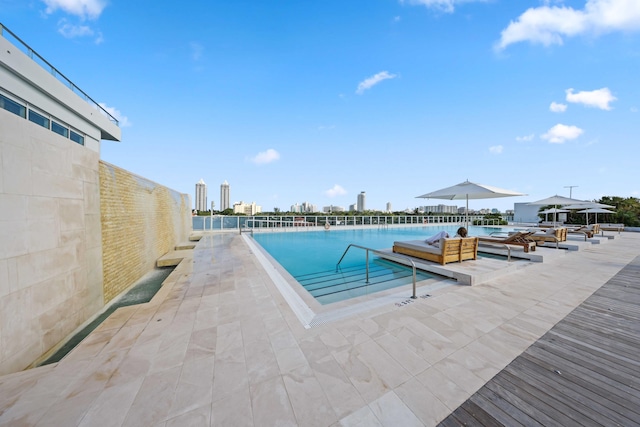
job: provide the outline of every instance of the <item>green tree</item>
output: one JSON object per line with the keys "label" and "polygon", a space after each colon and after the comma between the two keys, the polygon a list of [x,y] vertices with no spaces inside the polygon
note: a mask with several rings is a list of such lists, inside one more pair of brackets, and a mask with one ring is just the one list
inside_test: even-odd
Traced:
{"label": "green tree", "polygon": [[617,196],[604,196],[597,202],[604,204],[615,206],[615,214],[610,214],[614,223],[623,223],[625,226],[636,227],[640,226],[640,199],[633,197],[629,197],[625,198]]}

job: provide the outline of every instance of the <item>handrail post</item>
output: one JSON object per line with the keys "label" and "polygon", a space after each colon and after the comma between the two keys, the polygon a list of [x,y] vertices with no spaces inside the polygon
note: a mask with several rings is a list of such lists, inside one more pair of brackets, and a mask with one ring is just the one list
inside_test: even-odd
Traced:
{"label": "handrail post", "polygon": [[366,253],[366,284],[369,284],[369,251],[367,248]]}
{"label": "handrail post", "polygon": [[415,264],[412,260],[413,274],[413,293],[411,297],[413,299],[417,299],[416,290],[416,269]]}

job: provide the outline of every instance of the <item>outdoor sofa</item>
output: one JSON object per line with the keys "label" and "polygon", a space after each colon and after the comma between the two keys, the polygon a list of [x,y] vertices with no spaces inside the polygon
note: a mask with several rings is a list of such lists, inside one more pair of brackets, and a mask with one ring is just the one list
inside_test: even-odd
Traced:
{"label": "outdoor sofa", "polygon": [[477,260],[478,237],[469,237],[463,238],[457,237],[440,239],[439,245],[429,245],[424,240],[398,241],[394,242],[393,248],[393,252],[439,263],[442,265],[452,262],[460,262],[466,260]]}

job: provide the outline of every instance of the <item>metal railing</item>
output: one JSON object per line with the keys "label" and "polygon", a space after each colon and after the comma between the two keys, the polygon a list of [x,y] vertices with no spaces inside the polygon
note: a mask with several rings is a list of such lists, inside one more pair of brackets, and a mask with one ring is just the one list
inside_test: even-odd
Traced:
{"label": "metal railing", "polygon": [[[73,92],[81,98],[99,111],[112,122],[119,126],[119,121],[104,108],[76,85],[69,79],[34,50],[26,43],[0,22],[0,36],[1,36],[11,42],[15,46],[20,49],[30,58],[40,65],[44,69],[66,86]],[[9,34],[13,40],[8,39],[5,34]]]}
{"label": "metal railing", "polygon": [[336,266],[336,273],[338,272],[340,264],[344,258],[351,247],[362,249],[366,251],[366,257],[365,261],[366,265],[366,276],[365,283],[369,285],[369,252],[380,255],[384,258],[393,260],[393,258],[404,260],[410,262],[412,267],[412,272],[413,292],[411,298],[413,299],[417,299],[416,290],[416,266],[414,261],[409,257],[404,255],[392,254],[369,248],[355,244],[349,244],[338,262]]}

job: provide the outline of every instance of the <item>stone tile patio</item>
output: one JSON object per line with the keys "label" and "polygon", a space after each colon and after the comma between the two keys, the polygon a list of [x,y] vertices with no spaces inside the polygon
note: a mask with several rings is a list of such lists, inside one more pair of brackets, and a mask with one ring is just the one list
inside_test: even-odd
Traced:
{"label": "stone tile patio", "polygon": [[624,233],[605,245],[592,245],[549,262],[535,264],[476,286],[447,286],[405,305],[388,304],[306,330],[241,237],[234,234],[206,234],[193,251],[173,272],[150,303],[120,308],[59,363],[0,377],[0,426],[201,426],[206,425],[241,426],[435,426],[505,366],[640,253],[640,233]]}

